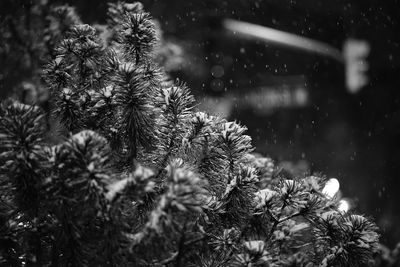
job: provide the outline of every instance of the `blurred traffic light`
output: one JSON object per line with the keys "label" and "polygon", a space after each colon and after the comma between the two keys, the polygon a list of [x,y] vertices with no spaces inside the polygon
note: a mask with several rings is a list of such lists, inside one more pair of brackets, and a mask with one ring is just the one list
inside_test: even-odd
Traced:
{"label": "blurred traffic light", "polygon": [[365,86],[369,83],[369,79],[368,75],[369,65],[367,61],[368,56],[370,51],[370,46],[368,42],[364,40],[352,39],[347,39],[344,44],[343,49],[343,54],[345,62],[346,82],[346,87],[350,93],[357,93]]}

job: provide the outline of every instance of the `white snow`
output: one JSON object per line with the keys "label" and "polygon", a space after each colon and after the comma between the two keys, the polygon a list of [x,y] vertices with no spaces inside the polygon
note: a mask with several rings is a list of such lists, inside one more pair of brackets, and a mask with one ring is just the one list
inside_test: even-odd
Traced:
{"label": "white snow", "polygon": [[73,135],[71,139],[80,145],[84,145],[89,137],[95,135],[95,132],[94,132],[90,130],[84,130],[80,132],[74,135]]}
{"label": "white snow", "polygon": [[110,85],[104,88],[104,96],[108,98],[112,96],[113,87],[114,86]]}
{"label": "white snow", "polygon": [[14,108],[22,110],[27,110],[33,108],[34,111],[37,111],[38,109],[38,107],[37,106],[33,106],[17,102],[14,102],[12,105]]}
{"label": "white snow", "polygon": [[255,193],[255,200],[257,204],[256,208],[260,208],[264,206],[265,206],[266,202],[270,201],[276,194],[278,193],[270,189],[266,188]]}
{"label": "white snow", "polygon": [[238,178],[234,177],[227,186],[224,194],[224,197],[228,195],[237,185],[237,179]]}
{"label": "white snow", "polygon": [[69,88],[64,88],[62,91],[62,93],[66,100],[69,100],[70,98],[71,93],[72,95],[72,90]]}
{"label": "white snow", "polygon": [[250,241],[244,242],[244,245],[249,251],[260,252],[264,250],[265,242],[261,240],[254,240]]}
{"label": "white snow", "polygon": [[164,96],[164,100],[167,107],[169,104],[169,98],[171,94],[171,90],[173,89],[170,88],[165,88],[167,89],[162,89]]}
{"label": "white snow", "polygon": [[63,58],[64,57],[58,57],[53,61],[55,61],[58,66],[61,62]]}
{"label": "white snow", "polygon": [[108,187],[108,191],[105,196],[107,200],[112,201],[118,193],[122,191],[125,188],[129,181],[128,178],[124,178],[126,179],[121,180],[109,185]]}

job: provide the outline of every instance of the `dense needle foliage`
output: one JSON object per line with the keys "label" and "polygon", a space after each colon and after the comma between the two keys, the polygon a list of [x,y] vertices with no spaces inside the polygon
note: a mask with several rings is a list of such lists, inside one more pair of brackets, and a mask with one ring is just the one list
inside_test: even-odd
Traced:
{"label": "dense needle foliage", "polygon": [[139,3],[110,3],[108,25],[101,32],[88,25],[77,24],[71,27],[52,53],[54,58],[45,66],[44,78],[51,95],[52,114],[60,123],[58,144],[47,143],[45,115],[39,107],[26,105],[13,100],[3,101],[0,110],[0,177],[1,185],[0,220],[0,266],[201,266],[205,267],[230,266],[367,266],[378,246],[378,237],[376,225],[363,216],[339,211],[337,199],[324,194],[325,178],[316,176],[307,176],[289,180],[279,174],[271,159],[252,154],[251,138],[245,134],[246,128],[239,124],[194,110],[194,99],[189,90],[182,82],[170,80],[156,61],[154,50],[157,44],[155,24]]}

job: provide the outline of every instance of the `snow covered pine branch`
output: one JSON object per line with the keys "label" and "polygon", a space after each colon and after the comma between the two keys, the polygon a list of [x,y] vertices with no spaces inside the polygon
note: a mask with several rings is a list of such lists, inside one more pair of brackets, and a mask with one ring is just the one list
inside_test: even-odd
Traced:
{"label": "snow covered pine branch", "polygon": [[156,61],[156,30],[151,16],[142,10],[142,4],[118,2],[109,6],[108,24],[101,32],[88,25],[73,25],[54,51],[54,58],[45,66],[44,77],[51,94],[52,114],[60,124],[57,143],[46,142],[47,134],[42,112],[39,107],[25,105],[13,100],[3,101],[0,111],[0,175],[1,179],[0,234],[0,265],[5,266],[289,266],[368,266],[378,245],[377,226],[366,217],[339,211],[339,199],[324,193],[326,180],[322,177],[308,176],[288,180],[280,176],[271,159],[254,155],[250,137],[245,134],[245,126],[194,110],[194,98],[184,83],[171,81]]}

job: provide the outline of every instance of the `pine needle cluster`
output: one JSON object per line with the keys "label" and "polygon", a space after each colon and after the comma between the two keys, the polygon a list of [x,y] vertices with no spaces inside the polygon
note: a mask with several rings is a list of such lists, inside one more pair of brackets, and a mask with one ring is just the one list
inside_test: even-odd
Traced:
{"label": "pine needle cluster", "polygon": [[52,57],[54,49],[72,25],[81,23],[80,17],[78,17],[74,8],[68,5],[55,5],[47,1],[40,0],[22,1],[4,0],[2,2],[4,9],[0,18],[0,60],[1,64],[0,73],[0,79],[2,94],[13,92],[14,96],[19,98],[25,103],[44,103],[47,99],[47,92],[41,80],[42,65]]}
{"label": "pine needle cluster", "polygon": [[52,115],[61,122],[60,141],[56,144],[46,143],[46,125],[40,107],[24,105],[13,100],[4,101],[0,110],[0,178],[1,184],[0,221],[0,265],[5,266],[301,266],[367,266],[378,246],[377,226],[365,217],[338,211],[338,201],[323,193],[324,177],[307,176],[289,180],[280,176],[271,159],[254,155],[250,136],[246,135],[246,127],[202,112],[195,112],[194,99],[186,85],[178,81],[172,81],[155,62],[153,55],[156,42],[155,25],[150,15],[142,10],[142,4],[119,3],[109,5],[108,36],[105,40],[101,38],[98,30],[88,25],[77,24],[71,27],[54,51],[54,57],[45,67],[44,78],[51,93]]}

